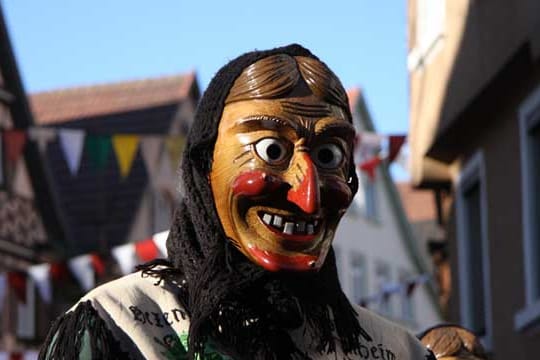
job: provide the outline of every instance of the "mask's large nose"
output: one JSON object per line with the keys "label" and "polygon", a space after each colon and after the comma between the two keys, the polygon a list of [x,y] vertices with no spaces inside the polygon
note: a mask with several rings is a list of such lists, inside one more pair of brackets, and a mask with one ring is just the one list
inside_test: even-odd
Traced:
{"label": "mask's large nose", "polygon": [[294,159],[287,177],[291,188],[288,192],[287,196],[287,200],[295,204],[305,212],[309,214],[316,213],[320,207],[320,197],[319,182],[317,170],[310,156],[307,152],[302,151],[296,155],[296,159]]}

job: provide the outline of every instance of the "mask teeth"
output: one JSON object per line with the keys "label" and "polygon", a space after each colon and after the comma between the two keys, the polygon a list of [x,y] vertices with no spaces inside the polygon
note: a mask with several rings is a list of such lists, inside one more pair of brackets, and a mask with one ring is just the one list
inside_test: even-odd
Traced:
{"label": "mask teeth", "polygon": [[291,222],[286,222],[284,228],[283,233],[290,235],[292,235],[294,232],[295,224]]}
{"label": "mask teeth", "polygon": [[273,215],[268,213],[263,213],[262,217],[262,221],[266,224],[275,228],[281,231],[286,234],[290,235],[294,234],[305,235],[303,234],[311,235],[315,234],[315,229],[318,224],[319,220],[314,220],[313,222],[299,221],[297,222],[291,219],[288,221],[281,216],[277,215]]}

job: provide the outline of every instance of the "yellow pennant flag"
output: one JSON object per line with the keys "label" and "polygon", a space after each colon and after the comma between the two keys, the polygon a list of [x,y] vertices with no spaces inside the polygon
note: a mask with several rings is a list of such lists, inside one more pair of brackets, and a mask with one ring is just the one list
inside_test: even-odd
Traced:
{"label": "yellow pennant flag", "polygon": [[125,178],[129,173],[131,169],[133,163],[140,139],[138,135],[113,135],[112,140],[113,146],[119,166],[122,178]]}
{"label": "yellow pennant flag", "polygon": [[165,140],[165,146],[167,150],[171,163],[172,168],[175,172],[179,167],[180,157],[184,147],[185,141],[184,137],[180,135],[176,136],[168,136]]}

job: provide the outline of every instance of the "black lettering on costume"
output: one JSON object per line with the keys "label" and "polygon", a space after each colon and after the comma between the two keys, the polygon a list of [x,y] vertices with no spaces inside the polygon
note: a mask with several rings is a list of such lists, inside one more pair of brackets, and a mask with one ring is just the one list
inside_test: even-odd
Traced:
{"label": "black lettering on costume", "polygon": [[385,360],[396,360],[396,358],[395,354],[391,351],[390,350],[386,350],[386,355],[387,359]]}
{"label": "black lettering on costume", "polygon": [[163,315],[164,319],[167,324],[172,325],[173,323],[173,321],[169,321],[169,314],[168,312],[164,312]]}
{"label": "black lettering on costume", "polygon": [[382,344],[378,344],[379,349],[381,357],[383,360],[387,360],[384,355],[384,351],[382,347]]}
{"label": "black lettering on costume", "polygon": [[378,349],[378,348],[374,346],[371,349],[371,354],[374,359],[379,359],[379,355],[378,357],[376,353]]}
{"label": "black lettering on costume", "polygon": [[134,318],[134,320],[142,322],[144,325],[146,322],[146,321],[143,314],[143,312],[136,306],[133,305],[128,308],[132,311]]}
{"label": "black lettering on costume", "polygon": [[180,314],[181,319],[184,320],[186,319],[186,313],[183,311],[179,309],[172,309],[172,312],[176,320],[176,321],[180,321],[180,318],[178,318],[178,314]]}
{"label": "black lettering on costume", "polygon": [[162,317],[161,314],[153,312],[152,313],[155,323],[155,325],[158,327],[163,327],[161,320]]}
{"label": "black lettering on costume", "polygon": [[151,325],[154,325],[150,319],[149,316],[150,318],[150,313],[148,312],[144,312],[145,318],[147,322]]}
{"label": "black lettering on costume", "polygon": [[367,359],[369,358],[369,350],[366,346],[362,345],[360,345],[359,353],[362,358]]}

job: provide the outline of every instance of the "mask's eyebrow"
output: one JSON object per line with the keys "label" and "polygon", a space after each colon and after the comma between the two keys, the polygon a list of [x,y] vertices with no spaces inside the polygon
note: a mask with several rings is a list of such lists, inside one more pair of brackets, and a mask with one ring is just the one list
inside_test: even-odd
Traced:
{"label": "mask's eyebrow", "polygon": [[316,132],[317,136],[335,136],[344,138],[347,141],[353,141],[356,133],[353,125],[347,122],[343,122],[330,122],[326,123],[321,126],[316,128]]}
{"label": "mask's eyebrow", "polygon": [[234,125],[234,129],[240,132],[248,132],[260,130],[264,130],[297,131],[298,124],[290,120],[268,115],[257,115],[253,116],[250,116],[237,120]]}

